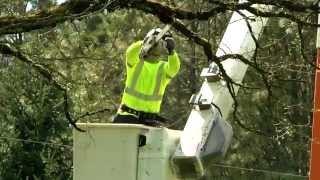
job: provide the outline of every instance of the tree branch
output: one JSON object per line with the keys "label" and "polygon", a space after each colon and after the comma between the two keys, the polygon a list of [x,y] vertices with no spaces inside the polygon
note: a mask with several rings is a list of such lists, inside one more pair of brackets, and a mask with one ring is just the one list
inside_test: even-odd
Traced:
{"label": "tree branch", "polygon": [[[34,13],[29,13],[25,16],[6,16],[0,17],[0,35],[7,34],[12,34],[24,32],[28,32],[33,30],[50,27],[54,27],[58,24],[69,20],[80,19],[89,14],[92,13],[103,10],[107,10],[107,12],[112,12],[118,9],[125,9],[132,8],[140,10],[144,12],[152,14],[160,18],[162,22],[169,23],[172,17],[179,19],[194,20],[192,19],[207,20],[221,13],[228,11],[248,10],[250,12],[258,16],[265,17],[282,17],[301,24],[312,26],[319,26],[318,24],[305,22],[291,14],[287,13],[285,9],[303,13],[307,10],[318,13],[320,8],[316,5],[307,5],[300,3],[294,3],[287,1],[255,0],[243,3],[226,3],[218,1],[211,1],[211,3],[215,5],[210,10],[202,12],[195,12],[167,6],[155,1],[147,0],[70,0],[59,6],[55,6],[47,11],[41,10]],[[277,12],[267,12],[259,10],[251,6],[252,4],[263,5],[272,5],[280,8]]]}
{"label": "tree branch", "polygon": [[[38,11],[34,13],[28,13],[27,16],[8,16],[0,17],[0,35],[21,33],[43,28],[54,27],[58,24],[67,21],[75,19],[80,19],[91,13],[98,12],[102,10],[106,10],[112,12],[118,9],[127,9],[131,8],[140,10],[153,15],[159,18],[161,22],[171,24],[174,28],[185,36],[193,40],[194,42],[203,47],[204,52],[208,58],[208,62],[215,62],[221,70],[221,74],[227,84],[228,89],[235,102],[235,108],[237,103],[233,85],[241,85],[234,82],[227,74],[223,68],[221,61],[228,58],[238,59],[252,67],[262,74],[267,73],[259,67],[256,62],[249,61],[241,55],[231,54],[220,57],[214,56],[211,44],[205,39],[188,29],[179,19],[194,20],[192,19],[207,20],[221,13],[228,11],[233,11],[246,10],[257,16],[264,17],[275,17],[286,18],[299,24],[310,26],[319,27],[319,24],[307,22],[287,11],[292,11],[301,13],[310,12],[319,12],[319,8],[317,4],[307,5],[300,3],[295,3],[285,0],[278,1],[272,0],[251,0],[245,3],[226,3],[221,1],[211,0],[213,7],[207,11],[201,12],[194,12],[186,10],[172,8],[155,1],[147,0],[71,0],[59,6],[56,6],[46,11]],[[64,92],[65,109],[66,117],[71,124],[78,130],[68,110],[68,100],[67,89],[55,81],[49,70],[43,66],[34,62],[29,58],[15,49],[5,44],[0,44],[0,52],[4,54],[9,54],[16,57],[22,61],[30,65],[42,75],[56,86],[60,90]],[[265,11],[252,7],[253,4],[258,5],[271,5],[277,7],[277,11],[273,12]],[[264,78],[265,83],[268,84],[267,78]]]}
{"label": "tree branch", "polygon": [[12,34],[24,32],[28,32],[34,30],[51,27],[54,27],[58,24],[70,20],[84,18],[82,17],[91,13],[106,9],[110,12],[112,12],[119,8],[127,8],[128,6],[138,0],[131,0],[133,1],[125,0],[101,0],[97,1],[93,0],[88,0],[84,1],[80,0],[71,0],[66,2],[59,6],[55,6],[47,11],[41,10],[37,11],[34,13],[29,13],[25,16],[6,16],[0,17],[0,35],[7,34]]}
{"label": "tree branch", "polygon": [[279,8],[284,8],[290,11],[303,12],[303,13],[307,11],[319,12],[319,9],[318,4],[311,4],[301,3],[298,1],[279,0],[249,0],[249,2],[257,4],[271,5],[275,6]]}
{"label": "tree branch", "polygon": [[109,108],[103,108],[105,109],[101,109],[93,112],[87,112],[83,114],[76,118],[75,118],[77,122],[80,118],[81,119],[85,117],[90,116],[101,113],[107,112],[111,112],[114,110]]}
{"label": "tree branch", "polygon": [[16,58],[25,63],[29,65],[33,68],[38,72],[51,83],[59,90],[63,92],[64,100],[64,110],[65,116],[69,122],[73,127],[79,131],[84,132],[84,130],[80,129],[75,123],[77,122],[73,120],[69,111],[69,101],[68,97],[67,90],[63,85],[56,81],[48,69],[47,69],[42,65],[32,60],[27,56],[16,49],[12,47],[8,44],[0,44],[0,53],[16,57]]}

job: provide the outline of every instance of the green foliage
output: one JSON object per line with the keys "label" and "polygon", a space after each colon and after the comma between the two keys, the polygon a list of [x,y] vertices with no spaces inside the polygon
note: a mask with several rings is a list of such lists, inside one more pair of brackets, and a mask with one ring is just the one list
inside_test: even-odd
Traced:
{"label": "green foliage", "polygon": [[[19,64],[13,64],[8,67],[1,69],[0,81],[1,91],[0,101],[2,102],[1,107],[0,120],[2,125],[2,129],[0,133],[2,147],[0,149],[0,165],[0,177],[7,179],[24,179],[29,178],[50,179],[55,176],[58,179],[67,179],[71,177],[70,171],[71,165],[71,147],[46,144],[47,142],[51,142],[55,144],[71,144],[70,133],[72,129],[69,129],[63,113],[62,94],[49,83],[27,66]],[[40,143],[28,142],[28,140],[36,141]]]}
{"label": "green foliage", "polygon": [[[263,169],[271,171],[284,172],[298,175],[307,176],[308,172],[308,167],[310,143],[310,126],[312,103],[313,84],[312,80],[314,76],[313,71],[313,67],[303,59],[300,51],[301,45],[298,36],[297,27],[289,24],[282,26],[280,19],[274,19],[269,22],[262,38],[259,42],[262,48],[258,53],[257,61],[263,69],[267,70],[270,74],[265,74],[267,80],[271,86],[271,92],[268,92],[263,79],[253,68],[249,68],[244,81],[245,85],[256,88],[252,89],[241,89],[238,96],[239,106],[239,113],[237,117],[246,127],[253,131],[245,131],[239,127],[237,123],[233,123],[236,136],[231,149],[227,163],[248,168]],[[315,47],[314,42],[316,35],[314,29],[305,28],[303,33],[304,37],[303,41],[308,43],[308,46]],[[269,175],[273,173],[263,173],[253,174],[248,173],[247,179],[270,179]],[[310,63],[313,61],[314,48],[303,49]],[[295,179],[294,177],[283,175],[272,176],[272,179]],[[241,174],[246,171],[232,170],[232,174]],[[297,177],[297,179],[307,179],[302,177]],[[260,131],[259,135],[253,132]],[[291,31],[285,31],[290,27]]]}
{"label": "green foliage", "polygon": [[[302,179],[264,171],[254,171],[215,166],[215,163],[221,163],[239,167],[291,173],[306,176],[308,172],[308,164],[310,144],[310,129],[314,67],[310,65],[314,58],[314,41],[316,33],[314,28],[303,28],[304,53],[308,59],[303,59],[300,49],[301,45],[296,25],[284,19],[272,19],[265,30],[262,38],[259,42],[261,48],[258,52],[257,64],[268,72],[264,79],[251,67],[248,71],[243,84],[255,88],[251,89],[241,88],[237,98],[239,103],[237,119],[230,115],[228,121],[232,124],[234,131],[234,139],[230,150],[224,159],[219,162],[211,162],[206,179],[259,179],[264,180],[283,179],[287,180]],[[52,29],[44,29],[23,34],[18,38],[13,38],[20,48],[35,61],[51,68],[55,80],[67,87],[71,105],[70,109],[74,119],[84,114],[106,108],[111,111],[96,114],[79,119],[80,122],[110,122],[118,107],[124,85],[125,74],[124,57],[125,50],[132,42],[142,39],[151,28],[164,26],[154,17],[133,9],[127,9],[111,13],[98,12],[76,20],[63,23]],[[0,136],[70,145],[72,141],[71,131],[64,116],[63,98],[61,93],[32,69],[9,58],[5,60],[1,58],[0,75]],[[27,176],[32,179],[71,179],[72,171],[71,149],[67,146],[46,145],[0,138],[0,179],[25,179]],[[182,129],[187,119],[191,108],[187,103],[191,95],[199,90],[203,80],[198,77],[202,68],[208,65],[203,49],[173,29],[173,34],[177,44],[177,50],[182,61],[181,70],[168,87],[163,101],[162,115],[172,120],[169,128]],[[230,17],[230,13],[220,14],[206,21],[197,20],[184,22],[188,28],[205,38],[217,49]],[[196,11],[202,11],[210,8],[211,4],[206,1],[196,0],[180,1],[174,0],[167,3],[178,8]],[[14,9],[22,8],[26,2],[0,0],[0,11],[9,14],[20,13]],[[270,82],[272,94],[269,93],[264,81]],[[246,128],[242,128],[236,120],[240,121]]]}

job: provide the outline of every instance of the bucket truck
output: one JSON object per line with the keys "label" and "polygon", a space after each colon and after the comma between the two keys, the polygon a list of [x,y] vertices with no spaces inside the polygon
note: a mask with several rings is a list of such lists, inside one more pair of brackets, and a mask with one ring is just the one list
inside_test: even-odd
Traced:
{"label": "bucket truck", "polygon": [[[99,180],[163,180],[196,179],[204,175],[205,167],[204,161],[220,156],[224,155],[230,143],[233,134],[231,126],[227,122],[228,115],[232,108],[233,100],[223,79],[217,78],[218,69],[212,63],[208,68],[204,68],[202,75],[205,79],[199,92],[192,97],[190,101],[194,106],[183,130],[181,131],[164,128],[158,128],[141,125],[127,124],[111,124],[79,123],[76,125],[87,131],[83,133],[75,130],[73,134],[74,138],[73,161],[73,180],[86,180],[90,179]],[[216,54],[217,56],[221,56],[225,54],[240,54],[249,59],[254,55],[255,43],[252,37],[253,35],[257,40],[261,34],[266,23],[267,19],[256,17],[245,10],[240,13],[234,12]],[[228,75],[234,82],[241,83],[247,69],[247,65],[236,59],[228,59],[222,62],[223,67]],[[239,86],[233,85],[234,93],[237,93]],[[251,30],[248,27],[249,23]]]}

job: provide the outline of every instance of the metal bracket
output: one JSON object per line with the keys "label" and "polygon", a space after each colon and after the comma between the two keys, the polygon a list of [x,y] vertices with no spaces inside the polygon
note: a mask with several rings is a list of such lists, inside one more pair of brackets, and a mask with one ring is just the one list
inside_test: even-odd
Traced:
{"label": "metal bracket", "polygon": [[208,68],[204,68],[202,71],[200,75],[201,77],[205,77],[206,78],[208,82],[216,82],[220,80],[221,79],[220,76],[220,71],[218,65],[214,63],[211,63],[209,67]]}
{"label": "metal bracket", "polygon": [[189,102],[189,104],[195,105],[199,107],[200,110],[210,109],[211,105],[212,99],[210,99],[203,97],[201,93],[197,93],[199,94],[193,94],[190,99]]}

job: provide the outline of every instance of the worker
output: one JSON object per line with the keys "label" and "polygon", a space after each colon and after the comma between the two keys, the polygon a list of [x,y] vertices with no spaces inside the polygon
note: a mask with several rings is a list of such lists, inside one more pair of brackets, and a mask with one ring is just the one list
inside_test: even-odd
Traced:
{"label": "worker", "polygon": [[[159,28],[155,28],[148,32],[143,41],[139,41],[135,42],[128,47],[126,51],[126,67],[127,75],[123,94],[120,106],[113,122],[118,123],[143,124],[151,126],[160,126],[165,119],[160,116],[159,115],[161,104],[165,89],[171,80],[178,72],[180,68],[180,61],[177,53],[175,50],[175,42],[170,32],[162,33],[163,37],[157,42],[157,36],[163,31]],[[153,41],[155,45],[148,51],[144,51],[144,48],[151,44]],[[165,61],[161,58],[164,54],[168,61]]]}

